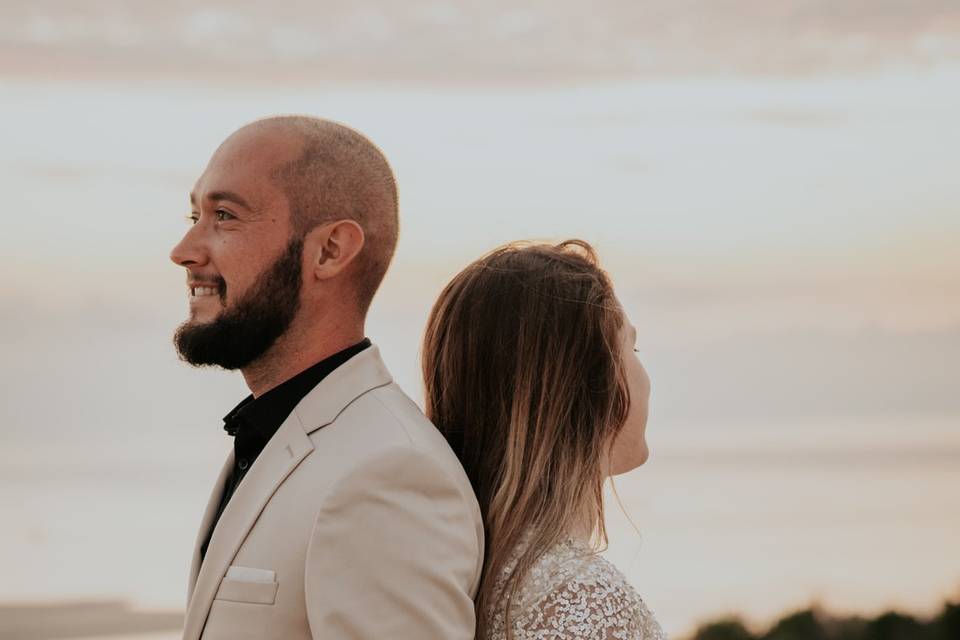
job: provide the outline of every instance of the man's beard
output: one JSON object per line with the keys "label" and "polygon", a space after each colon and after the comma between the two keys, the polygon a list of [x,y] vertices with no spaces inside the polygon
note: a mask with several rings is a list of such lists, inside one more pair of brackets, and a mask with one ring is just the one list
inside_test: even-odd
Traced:
{"label": "man's beard", "polygon": [[[179,326],[174,336],[174,344],[181,360],[196,366],[218,366],[228,370],[241,369],[262,356],[288,329],[300,307],[303,239],[292,239],[282,254],[261,273],[250,287],[231,308],[225,309],[212,321],[205,323],[186,322]],[[223,304],[226,292],[225,282],[220,278],[219,294]]]}

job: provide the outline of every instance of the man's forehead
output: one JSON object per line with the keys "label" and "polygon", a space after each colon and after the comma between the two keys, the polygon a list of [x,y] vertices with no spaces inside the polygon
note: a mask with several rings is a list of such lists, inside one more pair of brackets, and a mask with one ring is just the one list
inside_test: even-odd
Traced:
{"label": "man's forehead", "polygon": [[231,163],[249,163],[253,162],[276,163],[287,162],[295,158],[300,152],[302,141],[291,132],[277,126],[259,125],[249,125],[231,134],[217,149],[211,162],[216,159]]}
{"label": "man's forehead", "polygon": [[241,130],[229,137],[217,148],[207,167],[220,166],[234,170],[254,169],[264,171],[269,171],[295,159],[300,154],[300,143],[291,136],[272,131],[246,132]]}
{"label": "man's forehead", "polygon": [[299,151],[289,140],[279,140],[267,138],[261,135],[256,138],[245,136],[235,139],[236,134],[221,145],[216,151],[204,171],[195,183],[191,196],[192,201],[207,197],[207,194],[224,191],[239,193],[271,191],[278,188],[273,181],[273,174],[278,168],[295,159]]}

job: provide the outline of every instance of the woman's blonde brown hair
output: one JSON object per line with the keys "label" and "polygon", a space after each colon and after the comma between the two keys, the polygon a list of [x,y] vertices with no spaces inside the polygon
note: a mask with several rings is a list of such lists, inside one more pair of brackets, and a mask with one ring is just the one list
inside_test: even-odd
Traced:
{"label": "woman's blonde brown hair", "polygon": [[[477,598],[477,638],[485,638],[491,612],[501,605],[508,617],[515,594],[532,565],[546,550],[574,531],[584,531],[606,544],[602,496],[609,450],[628,413],[630,400],[621,360],[620,332],[623,319],[608,276],[599,266],[595,250],[583,240],[569,240],[556,245],[516,243],[500,247],[469,265],[444,288],[429,317],[422,354],[426,414],[445,436],[465,468],[476,493],[484,519],[487,543],[483,574]],[[516,550],[521,551],[502,589],[495,591],[496,578],[506,570]]]}

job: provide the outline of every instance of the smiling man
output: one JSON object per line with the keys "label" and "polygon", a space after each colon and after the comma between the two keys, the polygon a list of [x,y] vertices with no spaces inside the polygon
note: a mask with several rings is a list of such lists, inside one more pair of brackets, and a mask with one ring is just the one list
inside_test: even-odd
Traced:
{"label": "smiling man", "polygon": [[365,314],[393,256],[398,233],[397,193],[393,175],[382,153],[364,136],[338,123],[301,116],[268,118],[242,128],[221,144],[191,193],[191,225],[170,258],[186,269],[190,314],[173,338],[180,357],[190,364],[240,370],[252,393],[224,417],[224,429],[235,439],[201,522],[191,570],[184,638],[352,638],[441,639],[474,638],[474,595],[482,567],[483,534],[479,510],[467,477],[441,435],[392,380],[375,347],[364,335]]}

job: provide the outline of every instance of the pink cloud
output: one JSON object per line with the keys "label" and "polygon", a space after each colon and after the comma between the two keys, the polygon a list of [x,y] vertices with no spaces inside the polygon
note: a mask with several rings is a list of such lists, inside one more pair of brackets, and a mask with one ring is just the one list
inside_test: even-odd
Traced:
{"label": "pink cloud", "polygon": [[5,3],[6,25],[0,28],[0,72],[16,75],[129,75],[248,79],[254,82],[320,80],[483,83],[593,80],[636,76],[728,73],[776,75],[869,69],[891,64],[953,64],[960,61],[960,8],[953,2],[927,0],[898,4],[865,1],[757,2],[752,0],[688,3],[624,0],[608,3],[602,11],[585,12],[584,4],[567,0],[517,10],[514,3],[500,0],[468,6],[414,0],[401,6],[384,0],[359,7],[349,2],[306,5],[278,12],[276,3],[260,0],[201,6],[181,1],[138,6],[136,12],[119,0],[102,0],[81,5],[61,0],[43,4],[43,10],[23,0]]}

